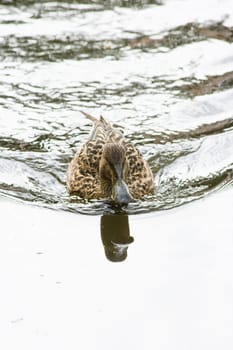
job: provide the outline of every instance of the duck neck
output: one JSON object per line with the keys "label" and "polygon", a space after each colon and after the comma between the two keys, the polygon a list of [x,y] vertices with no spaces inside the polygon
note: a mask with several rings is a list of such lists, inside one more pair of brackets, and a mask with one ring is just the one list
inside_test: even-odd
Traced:
{"label": "duck neck", "polygon": [[101,178],[101,190],[102,196],[107,198],[111,198],[112,192],[112,182],[109,180],[105,178]]}

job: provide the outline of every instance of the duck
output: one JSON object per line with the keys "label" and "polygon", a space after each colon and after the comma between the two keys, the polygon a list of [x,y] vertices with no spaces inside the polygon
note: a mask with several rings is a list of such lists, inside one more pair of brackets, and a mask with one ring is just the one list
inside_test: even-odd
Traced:
{"label": "duck", "polygon": [[75,195],[87,200],[94,199],[108,199],[120,205],[126,205],[140,199],[146,195],[154,194],[154,184],[152,171],[148,163],[143,157],[139,150],[128,140],[124,136],[122,132],[117,128],[113,127],[111,123],[101,115],[99,119],[85,112],[80,111],[85,117],[93,123],[93,128],[87,140],[76,153],[74,157],[69,164],[67,174],[67,190],[70,195]]}

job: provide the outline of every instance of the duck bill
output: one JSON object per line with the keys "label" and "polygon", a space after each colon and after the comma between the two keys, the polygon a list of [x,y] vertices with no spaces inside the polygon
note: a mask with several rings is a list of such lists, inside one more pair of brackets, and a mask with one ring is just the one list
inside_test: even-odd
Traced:
{"label": "duck bill", "polygon": [[118,179],[114,186],[113,187],[112,197],[114,201],[122,205],[126,205],[129,203],[134,201],[134,200],[129,191],[128,187],[125,182],[121,179]]}

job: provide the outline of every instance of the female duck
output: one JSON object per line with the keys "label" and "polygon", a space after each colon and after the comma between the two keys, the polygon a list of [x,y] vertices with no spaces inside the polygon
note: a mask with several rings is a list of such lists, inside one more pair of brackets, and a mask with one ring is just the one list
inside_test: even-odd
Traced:
{"label": "female duck", "polygon": [[120,204],[127,204],[146,195],[154,193],[154,185],[152,172],[148,164],[133,144],[126,140],[120,131],[112,127],[110,123],[101,116],[99,120],[86,113],[82,112],[85,116],[93,122],[94,126],[88,141],[78,151],[69,166],[67,178],[67,188],[70,195],[74,194],[86,199],[112,198],[116,202]]}

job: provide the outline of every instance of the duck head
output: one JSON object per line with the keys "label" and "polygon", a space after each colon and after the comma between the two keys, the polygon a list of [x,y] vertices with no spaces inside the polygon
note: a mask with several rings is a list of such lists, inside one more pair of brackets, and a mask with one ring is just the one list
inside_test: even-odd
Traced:
{"label": "duck head", "polygon": [[124,149],[121,145],[112,143],[105,144],[100,162],[100,168],[101,188],[103,192],[107,197],[111,197],[113,200],[121,205],[126,205],[134,200],[129,191],[126,181],[128,174],[128,166],[125,155]]}

